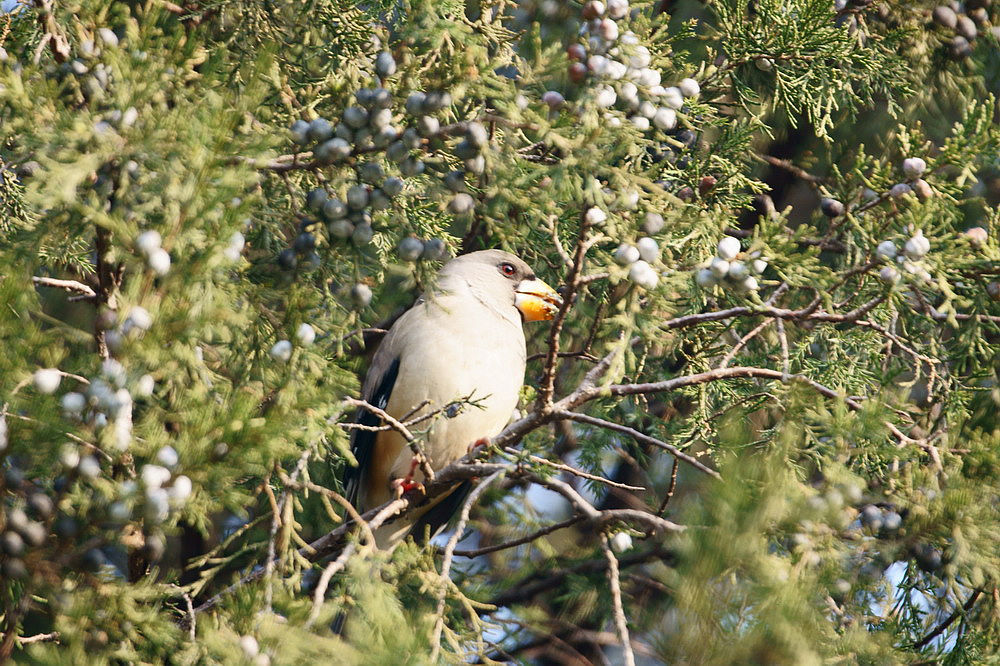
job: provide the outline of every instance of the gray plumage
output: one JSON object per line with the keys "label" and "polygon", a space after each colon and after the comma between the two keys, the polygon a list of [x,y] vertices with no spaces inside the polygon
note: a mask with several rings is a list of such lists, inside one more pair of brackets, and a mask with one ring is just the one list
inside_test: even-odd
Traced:
{"label": "gray plumage", "polygon": [[[443,265],[432,288],[395,322],[377,350],[364,383],[362,395],[395,418],[415,417],[467,398],[471,403],[413,426],[433,470],[439,470],[466,454],[473,442],[497,435],[513,415],[523,381],[526,355],[521,312],[528,312],[527,320],[549,318],[560,300],[548,286],[537,280],[531,268],[519,258],[497,249],[465,254]],[[413,454],[402,435],[392,430],[369,432],[356,429],[351,445],[359,464],[344,476],[349,499],[363,512],[393,498],[393,480],[405,477],[412,467]],[[414,524],[447,501],[454,492],[439,497],[420,510],[378,531],[379,546],[389,546],[404,538]],[[448,509],[430,525],[432,532],[442,527],[455,507]],[[357,421],[371,425],[381,424],[378,419],[360,409]],[[422,483],[424,475],[417,469],[412,480]]]}

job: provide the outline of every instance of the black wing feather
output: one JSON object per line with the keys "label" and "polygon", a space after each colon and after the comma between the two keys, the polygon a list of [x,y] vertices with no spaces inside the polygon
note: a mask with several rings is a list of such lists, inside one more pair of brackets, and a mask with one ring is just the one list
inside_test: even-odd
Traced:
{"label": "black wing feather", "polygon": [[[363,478],[369,466],[374,448],[377,431],[357,429],[352,432],[351,451],[357,461],[357,466],[347,466],[344,471],[343,482],[347,499],[357,507]],[[386,408],[399,372],[400,358],[395,358],[381,378],[373,394],[365,397],[369,403],[383,410]],[[375,427],[382,426],[381,419],[366,408],[358,408],[353,423]]]}
{"label": "black wing feather", "polygon": [[418,519],[409,532],[419,544],[425,543],[425,536],[429,535],[432,540],[460,510],[473,487],[471,481],[464,481],[453,488],[443,499],[438,502]]}

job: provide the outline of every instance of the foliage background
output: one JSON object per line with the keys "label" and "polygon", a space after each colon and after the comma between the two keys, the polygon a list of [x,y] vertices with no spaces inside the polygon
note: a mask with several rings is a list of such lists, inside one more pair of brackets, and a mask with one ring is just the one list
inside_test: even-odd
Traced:
{"label": "foliage background", "polygon": [[[987,663],[996,657],[1000,562],[1000,430],[997,423],[999,133],[996,128],[1000,10],[987,0],[964,2],[953,29],[932,2],[789,0],[634,3],[618,26],[633,31],[667,86],[692,76],[702,92],[685,100],[676,129],[637,130],[627,109],[598,107],[599,82],[571,80],[566,45],[580,42],[581,3],[556,1],[266,2],[40,0],[17,5],[0,20],[0,324],[2,604],[0,659],[28,663],[230,663],[510,661],[529,663]],[[441,239],[451,254],[489,247],[509,248],[577,297],[560,319],[558,360],[549,328],[529,328],[529,365],[520,424],[492,452],[491,483],[477,499],[458,554],[532,535],[525,543],[472,558],[457,555],[443,578],[444,542],[379,553],[346,524],[336,474],[348,460],[348,404],[379,334],[432,280],[438,260],[407,261],[397,249],[406,238]],[[365,160],[381,163],[390,176],[417,170],[357,141],[346,161],[321,165],[312,144],[296,147],[288,130],[295,120],[339,119],[359,89],[376,85],[376,57],[389,49],[397,69],[383,77],[399,131],[419,121],[402,110],[410,91],[448,91],[451,101],[434,114],[442,126],[414,149],[426,163],[385,210],[372,210],[372,239],[338,240],[305,200],[317,186],[344,197]],[[699,286],[694,279],[727,233],[769,262],[756,291]],[[472,120],[489,128],[482,172],[465,176],[475,210],[458,214],[442,175],[468,166],[458,145]],[[875,246],[888,239],[901,248],[918,229],[931,241],[924,271],[887,285]],[[614,261],[617,247],[648,235],[658,243],[653,287]],[[594,366],[601,391],[571,408],[601,422],[555,418],[546,399],[570,396]],[[889,195],[910,156],[926,159],[930,197]],[[330,561],[307,546],[337,528],[348,539],[323,556],[349,553],[323,593],[319,577]],[[159,275],[138,240],[148,229],[159,232],[171,266]],[[166,495],[145,479],[148,465],[169,467]],[[664,444],[694,456],[718,478],[666,453]],[[48,367],[63,372],[54,394],[35,372]],[[84,390],[88,407],[67,411],[64,394]],[[846,215],[824,216],[820,197],[842,201]],[[540,458],[611,480],[618,487],[554,467]],[[290,358],[268,352],[279,339],[293,341]],[[345,641],[329,626],[347,609]],[[608,214],[599,225],[585,222],[595,206]],[[298,334],[303,323],[319,334],[310,345]]]}

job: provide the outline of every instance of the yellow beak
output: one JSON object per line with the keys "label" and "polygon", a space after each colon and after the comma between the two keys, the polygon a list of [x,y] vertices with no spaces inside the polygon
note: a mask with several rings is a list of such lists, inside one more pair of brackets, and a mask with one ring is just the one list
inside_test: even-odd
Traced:
{"label": "yellow beak", "polygon": [[553,319],[563,303],[561,296],[547,284],[539,279],[521,281],[517,287],[515,297],[515,305],[523,315],[525,321],[540,321]]}

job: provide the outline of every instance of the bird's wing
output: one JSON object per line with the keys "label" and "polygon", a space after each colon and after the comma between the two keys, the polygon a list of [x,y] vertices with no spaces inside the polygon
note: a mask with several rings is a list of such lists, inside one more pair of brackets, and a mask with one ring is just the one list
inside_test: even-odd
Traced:
{"label": "bird's wing", "polygon": [[[351,450],[357,462],[357,466],[349,466],[345,468],[343,480],[346,496],[353,505],[358,506],[365,474],[369,467],[376,448],[376,440],[380,432],[356,428],[352,433]],[[365,400],[374,406],[384,410],[388,404],[399,371],[400,361],[399,356],[391,358],[385,354],[381,359],[378,354],[368,375],[376,379],[364,394]],[[366,408],[360,407],[356,412],[354,423],[374,427],[382,425],[381,419]]]}
{"label": "bird's wing", "polygon": [[428,508],[417,515],[415,522],[408,532],[419,543],[424,543],[426,537],[432,539],[448,524],[461,508],[472,489],[472,481],[464,481],[431,501]]}
{"label": "bird's wing", "polygon": [[[523,379],[524,340],[517,312],[511,307],[512,322],[474,298],[450,293],[413,307],[395,323],[377,351],[364,385],[363,396],[397,418],[445,406],[448,402],[474,394],[478,402],[458,414],[429,421],[422,426],[428,431],[422,445],[436,471],[465,453],[469,445],[480,438],[493,436],[500,431],[514,410]],[[344,481],[350,500],[363,511],[391,499],[390,480],[405,476],[412,456],[406,451],[406,443],[398,433],[386,430],[378,432],[355,430],[352,442],[358,468],[348,468]],[[469,490],[459,483],[456,489],[438,497],[401,520],[396,521],[376,536],[380,544],[391,544],[411,533],[420,540],[429,526],[432,535],[445,525],[464,499]],[[361,409],[356,420],[364,425],[381,425],[379,419]],[[424,478],[418,469],[415,479]],[[426,406],[413,412],[421,403]]]}

